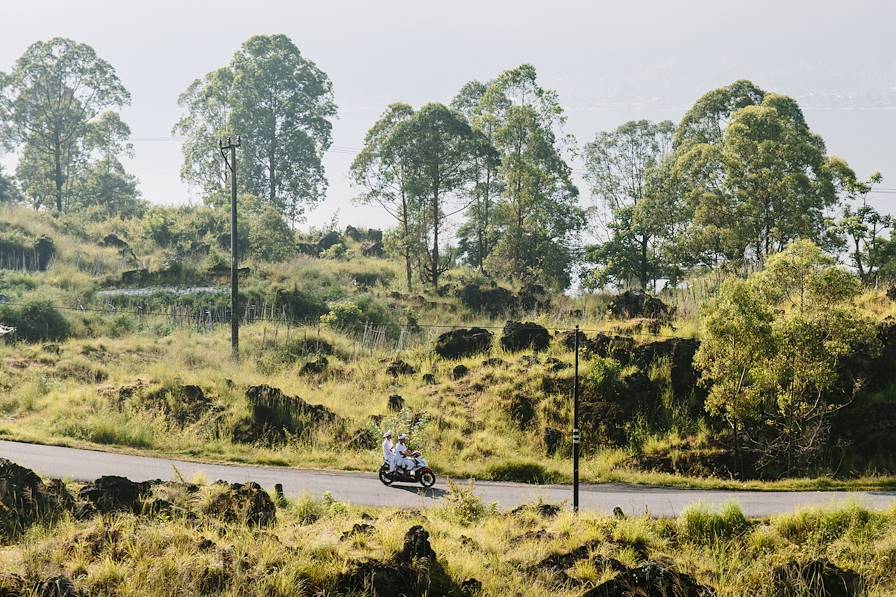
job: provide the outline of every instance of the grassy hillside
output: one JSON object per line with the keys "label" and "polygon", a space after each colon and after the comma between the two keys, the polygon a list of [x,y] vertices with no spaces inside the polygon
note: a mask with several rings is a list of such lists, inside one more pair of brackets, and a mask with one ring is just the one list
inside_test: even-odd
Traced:
{"label": "grassy hillside", "polygon": [[[710,487],[800,488],[892,486],[894,470],[888,440],[893,408],[890,354],[855,364],[876,374],[839,421],[830,465],[804,479],[734,481],[730,472],[731,451],[724,424],[704,413],[702,388],[691,363],[700,333],[699,308],[719,280],[708,276],[661,297],[673,311],[662,316],[628,318],[608,313],[609,295],[572,297],[490,281],[467,269],[452,269],[439,291],[403,289],[400,263],[388,257],[363,256],[372,244],[364,230],[322,234],[299,242],[320,248],[326,237],[335,243],[318,256],[300,255],[278,262],[248,259],[240,290],[245,311],[258,319],[242,327],[242,360],[230,362],[229,327],[221,324],[229,297],[215,290],[228,279],[213,263],[184,257],[178,243],[159,244],[147,223],[113,221],[73,227],[26,210],[5,208],[0,214],[9,240],[27,248],[42,238],[50,239],[55,251],[45,271],[0,270],[0,322],[19,326],[18,342],[0,346],[0,433],[7,438],[231,461],[367,470],[378,467],[380,434],[387,429],[408,432],[442,476],[553,483],[569,480],[572,376],[569,328],[583,326],[581,370],[584,448],[583,479]],[[481,326],[494,335],[487,351],[458,359],[443,359],[433,351],[439,334],[460,326]],[[500,341],[505,319],[532,321],[545,327],[552,338],[545,348],[504,349]],[[883,322],[895,309],[882,291],[868,291],[861,307]],[[862,433],[870,412],[878,424],[873,433]],[[139,287],[140,294],[115,292]]]}

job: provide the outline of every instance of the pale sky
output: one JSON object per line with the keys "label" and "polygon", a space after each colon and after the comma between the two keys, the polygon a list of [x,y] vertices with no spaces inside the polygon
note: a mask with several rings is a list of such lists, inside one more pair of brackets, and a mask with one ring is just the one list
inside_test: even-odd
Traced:
{"label": "pale sky", "polygon": [[[179,115],[176,99],[192,80],[226,63],[242,42],[253,34],[284,33],[332,79],[339,111],[333,132],[333,147],[324,160],[330,185],[327,200],[309,215],[308,224],[321,225],[338,209],[340,225],[391,225],[388,215],[378,209],[354,207],[346,170],[367,129],[389,102],[403,101],[416,105],[431,101],[447,102],[468,79],[486,79],[524,62],[535,64],[543,85],[556,89],[568,112],[568,130],[582,143],[626,121],[640,118],[676,120],[705,91],[746,77],[766,89],[797,97],[811,126],[826,139],[829,152],[845,158],[862,178],[877,169],[885,175],[882,187],[896,188],[896,3],[872,0],[636,1],[425,0],[269,1],[214,1],[0,0],[0,70],[7,70],[32,41],[62,35],[90,45],[115,68],[132,95],[132,104],[122,112],[134,135],[135,156],[127,167],[140,178],[143,195],[155,203],[182,203],[199,200],[179,179],[180,143],[167,137]],[[896,195],[879,194],[874,202],[886,211],[896,213]],[[590,200],[586,186],[579,180],[584,201]],[[15,158],[6,155],[3,161],[10,169]]]}

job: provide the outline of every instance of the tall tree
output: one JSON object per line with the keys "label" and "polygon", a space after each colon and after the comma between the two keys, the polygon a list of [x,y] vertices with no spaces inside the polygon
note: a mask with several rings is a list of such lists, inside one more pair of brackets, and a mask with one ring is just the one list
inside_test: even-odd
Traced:
{"label": "tall tree", "polygon": [[452,205],[451,199],[459,199],[471,178],[470,170],[475,141],[473,133],[465,118],[460,113],[441,104],[430,103],[396,126],[384,145],[383,153],[387,160],[403,164],[404,173],[408,178],[408,188],[426,206],[422,208],[422,216],[427,227],[428,246],[424,252],[423,270],[434,289],[438,288],[440,276],[451,264],[441,250],[444,220],[466,208],[468,204],[461,201]]}
{"label": "tall tree", "polygon": [[565,118],[556,93],[538,85],[536,70],[530,65],[524,65],[500,74],[483,97],[483,104],[496,118],[494,142],[500,154],[500,173],[505,185],[501,203],[496,211],[496,223],[500,230],[500,240],[490,258],[498,270],[515,279],[527,281],[539,280],[555,288],[567,287],[578,247],[578,235],[584,225],[584,213],[578,205],[578,191],[571,180],[571,170],[563,156],[569,138],[562,135]]}
{"label": "tall tree", "polygon": [[891,231],[894,221],[890,214],[882,214],[867,201],[867,197],[873,185],[882,182],[882,176],[878,171],[864,181],[858,180],[853,172],[842,160],[834,159],[831,164],[842,193],[846,195],[842,210],[842,214],[836,226],[836,232],[843,236],[849,258],[859,277],[866,284],[875,280],[881,268],[890,255],[890,240],[886,235]]}
{"label": "tall tree", "polygon": [[410,175],[406,170],[408,164],[403,160],[401,152],[385,151],[386,145],[397,126],[414,115],[414,111],[408,104],[394,103],[389,106],[367,132],[362,150],[351,163],[350,174],[354,184],[364,189],[362,193],[356,200],[362,203],[380,205],[387,213],[399,222],[400,230],[400,242],[405,260],[406,283],[408,291],[412,291],[412,272],[415,229],[419,207],[419,200],[410,187]]}
{"label": "tall tree", "polygon": [[832,166],[822,139],[810,130],[796,101],[784,96],[764,92],[746,81],[740,81],[728,87],[709,92],[684,116],[675,136],[675,175],[686,189],[685,199],[692,225],[686,238],[697,262],[717,263],[721,258],[752,261],[762,265],[771,253],[782,250],[793,239],[808,238],[818,242],[825,242],[827,214],[838,200]]}
{"label": "tall tree", "polygon": [[502,188],[501,180],[499,174],[500,157],[494,146],[496,128],[498,123],[495,110],[482,103],[489,85],[474,80],[465,84],[451,102],[451,106],[463,114],[470,123],[474,131],[475,139],[472,170],[474,179],[470,190],[473,199],[464,222],[458,231],[459,245],[469,261],[484,272],[484,264],[496,239],[493,223],[494,204]]}
{"label": "tall tree", "polygon": [[336,113],[331,81],[314,63],[304,57],[286,35],[261,35],[249,38],[233,56],[228,66],[210,73],[190,86],[179,100],[185,112],[173,130],[186,136],[182,177],[209,192],[213,188],[221,170],[220,162],[209,158],[207,150],[214,147],[221,133],[240,135],[244,142],[238,162],[240,183],[245,191],[264,198],[294,224],[302,218],[305,208],[317,204],[325,195],[327,183],[322,162],[323,154],[331,144],[331,119]]}
{"label": "tall tree", "polygon": [[54,38],[32,44],[16,62],[11,72],[2,79],[3,89],[0,95],[0,114],[7,123],[6,134],[13,144],[22,147],[23,158],[18,176],[26,192],[37,205],[54,205],[58,212],[63,212],[73,191],[72,178],[78,176],[86,160],[86,142],[95,131],[96,119],[109,109],[119,108],[129,103],[130,97],[110,64],[98,57],[92,47],[63,38]]}
{"label": "tall tree", "polygon": [[660,163],[671,151],[674,126],[669,120],[658,123],[642,120],[625,123],[613,131],[600,133],[585,148],[586,177],[593,193],[600,203],[598,211],[610,235],[608,240],[594,248],[599,257],[598,277],[604,282],[636,279],[645,291],[665,269],[659,261],[660,243],[666,240],[666,232],[671,230],[670,219],[676,212],[675,197],[665,195],[661,192],[667,188],[658,177]]}

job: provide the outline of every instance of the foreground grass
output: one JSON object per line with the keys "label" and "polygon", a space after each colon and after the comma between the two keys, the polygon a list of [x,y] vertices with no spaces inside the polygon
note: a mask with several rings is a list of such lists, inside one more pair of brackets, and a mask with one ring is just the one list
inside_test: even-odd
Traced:
{"label": "foreground grass", "polygon": [[[501,512],[474,499],[465,488],[454,488],[445,506],[425,510],[360,509],[331,500],[297,496],[279,502],[276,525],[258,529],[205,516],[202,507],[217,487],[209,486],[189,495],[166,486],[164,497],[194,514],[145,515],[115,514],[79,521],[69,517],[52,526],[35,526],[0,550],[0,573],[15,573],[33,581],[61,575],[71,578],[80,592],[92,595],[336,595],[335,580],[358,560],[387,560],[402,548],[402,536],[413,525],[423,525],[446,573],[456,585],[472,577],[481,582],[483,595],[573,596],[615,576],[613,571],[603,567],[602,558],[613,558],[630,567],[646,559],[691,576],[725,596],[771,596],[781,591],[772,584],[772,571],[784,565],[825,558],[841,568],[854,570],[863,578],[864,595],[875,596],[891,595],[896,589],[896,510],[875,513],[853,505],[826,510],[807,510],[765,520],[748,521],[734,505],[715,513],[697,505],[685,511],[677,520],[627,519],[563,512],[553,517],[541,515],[534,509],[516,513]],[[565,569],[549,570],[536,565],[548,555],[567,553],[587,543],[586,555]],[[817,594],[800,588],[798,578],[788,584],[794,595]]]}
{"label": "foreground grass", "polygon": [[[302,376],[297,372],[307,358],[289,353],[285,339],[272,343],[270,330],[258,325],[243,329],[244,358],[238,365],[220,357],[229,350],[224,330],[202,333],[179,329],[154,338],[143,333],[95,340],[71,340],[60,344],[0,346],[0,437],[22,441],[212,461],[315,468],[374,471],[379,465],[378,434],[385,428],[411,432],[414,445],[422,449],[440,474],[448,477],[557,483],[570,481],[571,463],[563,444],[554,457],[545,457],[540,424],[522,429],[508,417],[508,398],[516,394],[541,395],[537,420],[548,420],[558,428],[568,428],[571,401],[542,393],[541,380],[550,374],[543,365],[527,365],[525,355],[496,354],[506,362],[502,367],[484,367],[481,358],[459,361],[471,368],[467,378],[451,382],[451,370],[457,363],[440,361],[424,345],[399,355],[351,354],[358,349],[345,338],[323,330],[323,340],[332,344],[335,352],[325,375]],[[821,478],[742,482],[714,477],[691,477],[636,469],[630,450],[606,448],[593,452],[582,461],[581,479],[588,483],[612,482],[708,489],[791,490],[871,490],[896,488],[896,478],[887,475],[844,479]],[[343,420],[339,425],[322,425],[276,448],[232,441],[230,430],[248,414],[244,387],[266,383],[312,403],[325,405]],[[196,421],[178,425],[156,408],[137,406],[117,398],[117,389],[140,380],[154,388],[176,388],[184,384],[199,384],[216,407]],[[394,378],[385,373],[383,360],[398,356],[415,365],[418,374]],[[395,414],[386,408],[389,395],[401,394],[406,410]],[[292,341],[316,340],[317,329],[292,329]],[[373,440],[369,447],[352,445],[351,438],[362,432]],[[547,356],[567,362],[571,356],[553,345]],[[422,373],[431,373],[437,381],[432,386],[420,382]]]}

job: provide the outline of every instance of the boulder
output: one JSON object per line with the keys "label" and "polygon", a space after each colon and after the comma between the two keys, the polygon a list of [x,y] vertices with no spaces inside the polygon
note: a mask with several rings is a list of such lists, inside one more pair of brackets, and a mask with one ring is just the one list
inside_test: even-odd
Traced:
{"label": "boulder", "polygon": [[367,237],[371,242],[378,243],[382,243],[383,239],[383,230],[371,228],[367,230]]}
{"label": "boulder", "polygon": [[319,246],[315,243],[305,242],[298,242],[296,245],[296,249],[299,254],[304,255],[316,257],[320,254]]}
{"label": "boulder", "polygon": [[317,243],[317,252],[318,254],[342,242],[342,237],[337,231],[330,231],[322,236]]}
{"label": "boulder", "polygon": [[79,498],[89,503],[93,507],[82,511],[81,515],[86,516],[92,513],[91,509],[103,514],[118,512],[140,513],[142,509],[142,499],[148,496],[151,492],[153,485],[160,483],[160,481],[133,482],[125,477],[110,475],[101,477],[81,488],[79,492]]}
{"label": "boulder", "polygon": [[531,424],[535,417],[535,405],[532,399],[522,395],[515,395],[510,399],[509,410],[510,418],[516,423],[521,430],[528,428]]}
{"label": "boulder", "polygon": [[421,380],[424,385],[435,385],[437,382],[433,373],[427,373],[422,376]]}
{"label": "boulder", "polygon": [[491,317],[506,315],[516,310],[517,306],[517,299],[510,290],[498,286],[486,287],[475,284],[468,284],[461,289],[459,293],[462,305],[474,312],[487,314]]}
{"label": "boulder", "polygon": [[317,359],[305,362],[300,369],[299,374],[303,376],[314,375],[319,375],[325,372],[328,367],[328,360],[326,356],[320,355]]}
{"label": "boulder", "polygon": [[403,548],[390,560],[382,562],[369,560],[351,564],[348,570],[336,579],[336,594],[362,594],[379,596],[398,595],[409,597],[442,597],[459,593],[459,589],[447,576],[428,540],[429,534],[422,526],[416,525],[409,529],[405,535]]}
{"label": "boulder", "polygon": [[558,429],[551,427],[546,427],[544,430],[543,437],[545,448],[545,452],[548,457],[553,456],[556,452],[562,441],[563,437],[563,433]]}
{"label": "boulder", "polygon": [[457,364],[452,370],[452,375],[451,373],[452,380],[456,381],[461,379],[465,377],[469,374],[469,368],[462,364]]}
{"label": "boulder", "polygon": [[[559,343],[567,350],[572,351],[575,349],[576,330],[574,330],[563,332],[558,338]],[[581,331],[578,331],[579,347],[581,349],[585,347],[587,341],[587,337],[585,333]]]}
{"label": "boulder", "polygon": [[480,328],[474,328],[451,330],[438,336],[435,346],[435,351],[440,357],[448,359],[458,359],[488,352],[491,346],[493,335],[490,331]]}
{"label": "boulder", "polygon": [[129,261],[134,262],[138,261],[134,252],[128,243],[113,233],[109,233],[100,241],[99,245],[105,247],[113,248],[117,250],[120,256]]}
{"label": "boulder", "polygon": [[582,597],[617,597],[649,595],[660,595],[664,597],[712,597],[717,594],[713,588],[699,584],[694,578],[685,573],[679,572],[655,562],[646,562],[634,568],[627,568],[623,565],[614,578],[599,585],[583,593]]}
{"label": "boulder", "polygon": [[220,410],[199,386],[191,384],[178,384],[171,386],[167,386],[139,395],[146,384],[143,380],[137,379],[134,383],[121,386],[118,391],[119,399],[134,398],[137,405],[145,408],[157,410],[163,413],[165,417],[181,427],[197,422],[207,413]]}
{"label": "boulder", "polygon": [[72,507],[73,499],[63,484],[57,480],[46,484],[31,470],[20,466],[4,458],[0,458],[0,538],[14,538],[33,524],[54,520],[64,512]]}
{"label": "boulder", "polygon": [[478,579],[474,578],[466,578],[461,584],[460,588],[463,595],[467,595],[472,596],[479,595],[482,591],[482,583]]}
{"label": "boulder", "polygon": [[608,313],[613,317],[620,319],[640,318],[657,319],[668,319],[674,314],[674,310],[658,298],[639,291],[626,291],[612,299],[608,307]]}
{"label": "boulder", "polygon": [[371,257],[382,258],[385,253],[383,246],[381,242],[369,242],[364,245],[362,249],[362,255],[366,257]]}
{"label": "boulder", "polygon": [[56,254],[56,249],[53,241],[50,237],[42,236],[34,244],[34,249],[37,259],[37,266],[39,271],[46,271],[52,259]]}
{"label": "boulder", "polygon": [[78,597],[79,594],[70,580],[64,576],[56,576],[37,583],[32,594],[38,597]]}
{"label": "boulder", "polygon": [[362,231],[358,229],[351,225],[348,225],[346,228],[344,233],[345,237],[349,238],[357,242],[359,242],[366,239],[366,234]]}
{"label": "boulder", "polygon": [[539,284],[526,284],[520,291],[517,298],[518,304],[520,308],[526,311],[541,311],[550,308],[551,303],[549,294],[545,287]]}
{"label": "boulder", "polygon": [[783,597],[795,597],[809,594],[821,597],[851,597],[863,594],[865,589],[863,580],[859,574],[852,570],[840,568],[825,558],[820,558],[803,563],[792,561],[782,566],[775,568],[772,572],[772,583],[776,595]]}
{"label": "boulder", "polygon": [[228,485],[227,489],[215,495],[206,506],[208,514],[227,522],[232,522],[254,526],[269,526],[274,524],[276,520],[276,506],[266,491],[258,484],[254,482],[248,482],[244,484],[236,483]]}
{"label": "boulder", "polygon": [[240,443],[253,443],[260,442],[267,445],[278,445],[284,442],[288,437],[301,435],[322,424],[333,423],[338,420],[337,415],[322,405],[309,404],[299,397],[286,395],[279,389],[264,384],[250,387],[246,389],[246,396],[251,408],[251,416],[239,422],[234,428],[233,439]]}
{"label": "boulder", "polygon": [[505,351],[516,352],[527,349],[531,349],[537,351],[541,351],[547,348],[551,338],[549,333],[544,327],[532,322],[525,322],[507,321],[503,329],[501,340],[501,346]]}
{"label": "boulder", "polygon": [[400,359],[397,359],[389,364],[386,369],[386,372],[393,377],[396,378],[403,375],[412,375],[417,372],[415,368],[406,362]]}
{"label": "boulder", "polygon": [[403,397],[397,394],[393,394],[388,397],[388,407],[390,411],[395,412],[401,411],[404,408],[405,404]]}

